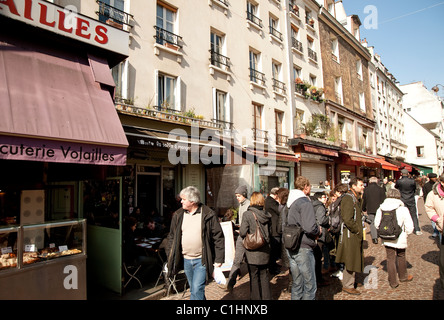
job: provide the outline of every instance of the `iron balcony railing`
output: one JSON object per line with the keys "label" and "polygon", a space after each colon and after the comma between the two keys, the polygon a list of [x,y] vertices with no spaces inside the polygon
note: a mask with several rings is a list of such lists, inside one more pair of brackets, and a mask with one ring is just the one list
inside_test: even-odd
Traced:
{"label": "iron balcony railing", "polygon": [[221,54],[214,51],[215,50],[210,49],[210,55],[211,55],[210,59],[211,65],[213,65],[220,68],[222,65],[227,67],[225,68],[229,69],[230,67],[230,59],[227,57]]}
{"label": "iron balcony railing", "polygon": [[302,43],[298,40],[296,38],[292,37],[292,47],[301,52],[303,52],[303,47]]}
{"label": "iron balcony railing", "polygon": [[285,93],[286,90],[285,83],[273,78],[272,80],[272,84],[273,90],[277,91],[281,91],[281,92]]}
{"label": "iron balcony railing", "polygon": [[99,10],[96,13],[100,16],[111,19],[112,21],[130,26],[130,19],[132,15],[116,8],[109,5],[99,0],[96,0],[99,6]]}
{"label": "iron balcony railing", "polygon": [[264,130],[256,128],[252,128],[253,134],[253,136],[254,140],[263,143],[268,143],[268,132]]}
{"label": "iron balcony railing", "polygon": [[247,19],[261,28],[262,28],[263,24],[262,26],[262,20],[256,16],[251,12],[247,11]]}
{"label": "iron balcony railing", "polygon": [[313,50],[309,48],[308,49],[308,57],[313,60],[316,61],[317,61],[317,53]]}
{"label": "iron balcony railing", "polygon": [[270,33],[270,34],[274,36],[280,40],[282,41],[283,39],[282,33],[275,29],[274,27],[270,26],[269,25]]}
{"label": "iron balcony railing", "polygon": [[265,74],[254,69],[250,68],[250,81],[252,81],[263,86],[265,86]]}
{"label": "iron balcony railing", "polygon": [[168,43],[178,47],[182,47],[182,46],[178,40],[183,38],[182,37],[166,30],[157,26],[154,26],[154,27],[156,31],[156,35],[154,36],[156,39],[156,43],[164,45],[166,43]]}
{"label": "iron balcony railing", "polygon": [[299,7],[293,2],[295,1],[290,1],[289,3],[289,7],[290,11],[298,17],[300,16],[299,13]]}
{"label": "iron balcony railing", "polygon": [[225,0],[214,0],[226,6],[228,6],[228,2]]}
{"label": "iron balcony railing", "polygon": [[276,134],[276,145],[281,146],[287,146],[288,142],[288,136],[280,134]]}

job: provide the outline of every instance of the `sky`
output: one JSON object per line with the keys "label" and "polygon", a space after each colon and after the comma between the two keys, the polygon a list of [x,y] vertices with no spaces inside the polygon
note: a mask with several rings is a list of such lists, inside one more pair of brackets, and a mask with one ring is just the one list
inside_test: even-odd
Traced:
{"label": "sky", "polygon": [[342,0],[347,16],[357,14],[362,24],[360,28],[361,39],[367,38],[368,46],[373,46],[376,53],[380,55],[382,63],[394,76],[398,80],[400,85],[421,81],[429,90],[434,86],[440,83],[438,95],[444,96],[444,0],[437,0]]}

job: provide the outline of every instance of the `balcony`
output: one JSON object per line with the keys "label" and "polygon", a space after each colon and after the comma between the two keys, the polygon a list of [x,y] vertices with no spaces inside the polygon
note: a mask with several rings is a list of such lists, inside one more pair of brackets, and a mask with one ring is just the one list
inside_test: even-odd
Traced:
{"label": "balcony", "polygon": [[258,85],[262,87],[265,87],[265,74],[254,69],[250,68],[250,81],[253,83]]}
{"label": "balcony", "polygon": [[276,144],[277,146],[281,146],[285,147],[288,146],[288,136],[280,134],[276,134]]}
{"label": "balcony", "polygon": [[262,24],[262,20],[256,16],[251,12],[247,11],[247,22],[251,23],[251,24],[257,28],[261,29],[263,25]]}
{"label": "balcony", "polygon": [[156,120],[184,125],[195,126],[212,129],[219,131],[222,131],[233,126],[232,124],[214,119],[210,120],[204,120],[202,116],[194,115],[194,112],[183,112],[172,109],[156,106],[149,108],[145,108],[137,107],[127,101],[116,99],[115,105],[117,110],[121,113],[134,116]]}
{"label": "balcony", "polygon": [[292,49],[296,50],[298,53],[303,54],[303,47],[302,43],[298,40],[296,38],[292,37],[291,40],[292,38]]}
{"label": "balcony", "polygon": [[286,91],[286,87],[285,83],[273,78],[272,81],[272,86],[274,94],[276,94],[284,97],[285,98]]}
{"label": "balcony", "polygon": [[253,134],[253,139],[257,142],[265,144],[268,144],[268,132],[264,130],[256,128],[252,128]]}
{"label": "balcony", "polygon": [[99,6],[99,10],[95,13],[99,16],[99,20],[113,26],[118,28],[123,29],[123,25],[130,26],[130,20],[133,16],[123,11],[109,5],[99,0],[96,0]]}
{"label": "balcony", "polygon": [[290,1],[289,4],[289,12],[298,18],[300,18],[299,9],[299,7],[293,2],[295,1]]}
{"label": "balcony", "polygon": [[210,61],[211,65],[212,65],[225,70],[229,70],[230,68],[230,59],[227,57],[221,54],[216,52],[213,50],[209,50],[210,52]]}
{"label": "balcony", "polygon": [[270,26],[269,27],[269,31],[270,35],[274,37],[280,41],[281,43],[283,40],[283,38],[282,33],[275,29],[274,27]]}
{"label": "balcony", "polygon": [[154,26],[154,27],[156,31],[156,35],[154,36],[156,39],[156,43],[175,49],[182,48],[182,46],[179,42],[179,39],[182,39],[182,37],[157,26]]}
{"label": "balcony", "polygon": [[309,48],[308,49],[308,58],[317,63],[317,53],[313,50]]}

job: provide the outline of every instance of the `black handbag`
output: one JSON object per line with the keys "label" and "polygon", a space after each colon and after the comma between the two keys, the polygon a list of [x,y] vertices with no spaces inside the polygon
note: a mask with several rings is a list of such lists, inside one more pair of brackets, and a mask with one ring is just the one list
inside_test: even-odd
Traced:
{"label": "black handbag", "polygon": [[256,222],[256,231],[253,233],[247,233],[247,234],[243,240],[243,244],[246,249],[249,250],[255,250],[261,248],[265,243],[266,242],[264,237],[260,229],[260,225],[258,221],[254,212],[252,212]]}
{"label": "black handbag", "polygon": [[285,248],[291,251],[298,251],[300,246],[302,237],[304,232],[302,227],[297,223],[296,225],[288,225],[287,221],[288,217],[288,212],[287,215],[283,215],[284,221],[284,225],[282,231],[282,241]]}

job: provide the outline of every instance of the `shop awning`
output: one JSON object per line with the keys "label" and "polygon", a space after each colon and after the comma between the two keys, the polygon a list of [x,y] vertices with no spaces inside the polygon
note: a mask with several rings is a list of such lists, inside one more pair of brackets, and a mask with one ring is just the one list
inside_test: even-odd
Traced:
{"label": "shop awning", "polygon": [[402,169],[406,169],[407,171],[412,172],[413,168],[411,165],[401,162],[401,167]]}
{"label": "shop awning", "polygon": [[383,159],[377,158],[375,158],[376,162],[380,163],[382,168],[382,169],[395,171],[399,171],[399,168],[396,166],[388,162]]}
{"label": "shop awning", "polygon": [[7,159],[56,162],[113,165],[125,165],[128,143],[109,91],[113,80],[106,61],[95,57],[80,56],[72,53],[43,46],[35,47],[24,42],[5,40],[0,35],[0,159]]}
{"label": "shop awning", "polygon": [[335,150],[331,150],[324,148],[317,147],[306,145],[304,145],[304,150],[308,152],[325,155],[329,156],[338,157],[339,155],[337,151]]}

